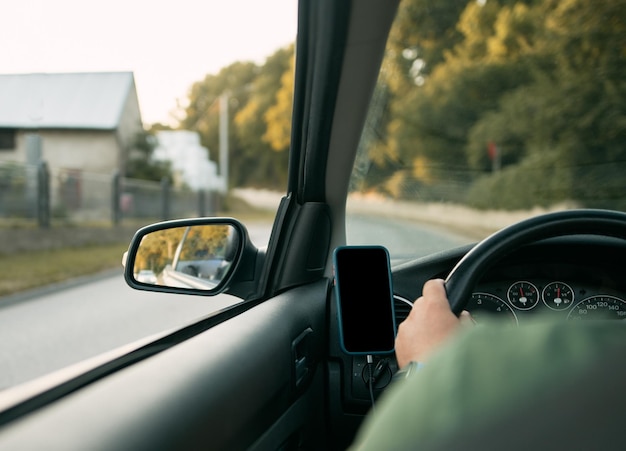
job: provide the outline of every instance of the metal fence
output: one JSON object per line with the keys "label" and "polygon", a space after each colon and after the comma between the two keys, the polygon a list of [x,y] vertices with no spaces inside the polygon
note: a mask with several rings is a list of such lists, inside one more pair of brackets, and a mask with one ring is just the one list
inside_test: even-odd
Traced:
{"label": "metal fence", "polygon": [[49,168],[44,161],[35,166],[11,162],[0,162],[0,219],[18,219],[36,222],[42,227],[48,227],[51,221],[56,219],[80,223],[110,221],[115,225],[127,220],[163,220],[176,218],[213,215],[217,209],[218,193],[193,190],[171,186],[167,180],[156,182],[121,177],[117,174],[103,174],[74,170]]}

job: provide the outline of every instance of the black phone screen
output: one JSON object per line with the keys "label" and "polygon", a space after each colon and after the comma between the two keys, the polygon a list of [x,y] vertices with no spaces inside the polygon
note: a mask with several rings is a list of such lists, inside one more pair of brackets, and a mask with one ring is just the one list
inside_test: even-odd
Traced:
{"label": "black phone screen", "polygon": [[336,249],[334,255],[336,295],[338,303],[340,335],[344,351],[348,353],[361,354],[378,354],[394,351],[395,325],[388,250],[381,246],[344,246]]}

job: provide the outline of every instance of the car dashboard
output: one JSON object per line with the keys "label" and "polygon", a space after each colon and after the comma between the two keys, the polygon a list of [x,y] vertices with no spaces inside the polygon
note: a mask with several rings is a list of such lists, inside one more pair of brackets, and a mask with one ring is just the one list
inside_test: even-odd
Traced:
{"label": "car dashboard", "polygon": [[[626,319],[626,242],[617,238],[584,235],[554,238],[536,242],[518,249],[496,262],[482,274],[466,307],[478,324],[488,320],[509,322],[514,326],[521,326],[538,318],[567,321]],[[400,324],[407,316],[414,300],[420,297],[423,283],[432,278],[445,278],[455,265],[473,246],[465,246],[460,248],[429,256],[394,266],[392,271],[396,324]],[[337,347],[331,346],[330,376],[345,374],[341,386],[342,393],[338,395],[343,411],[358,415],[365,413],[371,405],[371,397],[368,388],[369,369],[364,356],[347,356]],[[393,354],[374,357],[373,365],[384,368],[384,373],[377,379],[373,390],[375,395],[380,394],[391,382],[393,373],[398,369]]]}
{"label": "car dashboard", "polygon": [[[523,247],[511,253],[493,265],[483,274],[475,287],[466,307],[478,323],[487,318],[509,321],[520,324],[540,316],[556,320],[571,320],[626,319],[626,244],[617,238],[590,236],[574,236],[546,240]],[[422,284],[430,278],[445,278],[447,274],[469,248],[465,247],[437,257],[422,259],[403,264],[394,271],[394,289],[396,296],[397,323],[401,322],[406,316],[408,303],[420,297]]]}

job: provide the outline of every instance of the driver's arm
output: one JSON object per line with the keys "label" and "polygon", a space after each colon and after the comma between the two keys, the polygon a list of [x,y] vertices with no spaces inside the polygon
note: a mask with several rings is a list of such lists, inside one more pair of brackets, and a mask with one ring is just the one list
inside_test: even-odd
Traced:
{"label": "driver's arm", "polygon": [[[396,343],[396,349],[399,365],[405,365],[411,361],[426,362],[425,368],[388,388],[379,400],[376,410],[368,415],[350,450],[411,449],[512,449],[539,449],[547,443],[564,443],[560,448],[613,449],[623,435],[620,421],[624,418],[623,357],[626,353],[626,328],[619,322],[588,321],[574,325],[565,321],[528,321],[524,327],[512,327],[506,322],[492,322],[460,333],[461,321],[450,312],[442,280],[436,280],[425,283],[422,298],[417,300],[407,320],[400,325]],[[522,437],[524,441],[511,441],[511,437]],[[524,434],[520,435],[520,425],[524,426]],[[605,446],[599,445],[598,438],[602,439]],[[609,407],[616,409],[608,414]]]}
{"label": "driver's arm", "polygon": [[417,299],[407,319],[399,325],[395,344],[395,348],[398,365],[401,369],[411,361],[425,363],[431,353],[437,349],[458,330],[462,322],[473,322],[468,312],[464,311],[459,319],[451,312],[442,279],[428,280],[423,287],[423,296]]}

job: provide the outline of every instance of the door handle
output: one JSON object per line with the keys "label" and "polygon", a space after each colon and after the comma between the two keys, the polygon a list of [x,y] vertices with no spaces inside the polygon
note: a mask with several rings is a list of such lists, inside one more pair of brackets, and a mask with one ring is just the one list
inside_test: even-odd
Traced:
{"label": "door handle", "polygon": [[295,395],[297,396],[312,376],[314,364],[315,364],[310,345],[313,331],[311,327],[307,327],[297,338],[292,341],[292,363],[293,367],[292,372],[292,388]]}

